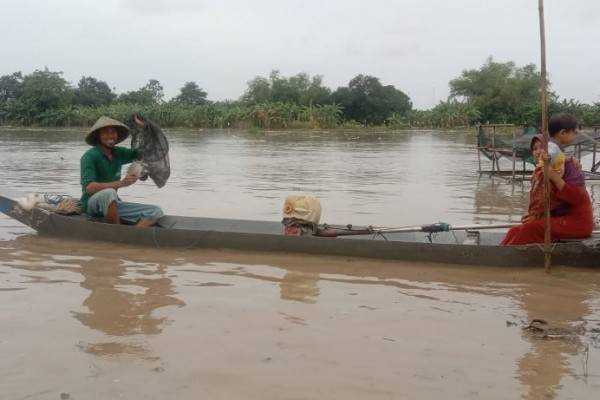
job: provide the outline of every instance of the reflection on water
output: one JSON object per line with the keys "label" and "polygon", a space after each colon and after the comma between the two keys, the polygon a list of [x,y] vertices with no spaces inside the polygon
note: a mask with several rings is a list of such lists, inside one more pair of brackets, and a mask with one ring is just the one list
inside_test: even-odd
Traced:
{"label": "reflection on water", "polygon": [[128,267],[119,260],[105,260],[101,262],[95,261],[82,264],[80,272],[85,279],[80,283],[82,287],[90,291],[89,296],[84,300],[83,304],[89,312],[73,312],[74,317],[87,326],[113,336],[124,336],[138,334],[157,334],[161,332],[166,321],[166,317],[159,318],[152,314],[160,308],[170,306],[184,306],[183,302],[175,297],[175,289],[170,279],[166,277],[166,267],[159,265],[143,265],[135,264]]}
{"label": "reflection on water", "polygon": [[494,179],[484,175],[478,178],[474,194],[474,222],[484,224],[493,222],[500,216],[507,216],[511,222],[519,222],[524,209],[526,210],[528,198],[528,187],[520,183],[508,184],[501,179]]}
{"label": "reflection on water", "polygon": [[315,273],[310,273],[295,271],[287,271],[280,283],[281,294],[280,297],[285,300],[291,300],[308,303],[315,303],[319,293],[319,289],[318,285],[319,279],[319,274]]}
{"label": "reflection on water", "polygon": [[[589,372],[585,361],[588,343],[582,342],[578,336],[574,336],[561,339],[544,339],[533,337],[527,337],[532,348],[518,361],[520,381],[527,387],[526,399],[552,399],[557,398],[566,379],[581,381]],[[575,291],[562,287],[556,288],[552,294],[542,291],[538,284],[533,284],[528,290],[523,292],[518,298],[527,314],[527,320],[544,319],[551,325],[559,328],[572,329],[590,316],[591,312],[587,302],[591,298],[597,297],[598,293],[591,293],[582,287],[577,287]],[[566,286],[573,284],[565,281]],[[561,298],[557,303],[556,297]]]}
{"label": "reflection on water", "polygon": [[80,343],[78,346],[81,350],[92,355],[101,357],[112,356],[120,356],[126,354],[140,356],[144,356],[148,353],[148,349],[143,346],[132,343],[116,342],[107,342],[103,343],[98,343],[86,344]]}
{"label": "reflection on water", "polygon": [[84,325],[113,337],[125,337],[124,339],[93,343],[80,343],[78,347],[85,352],[98,356],[116,356],[124,354],[147,356],[150,351],[143,345],[127,340],[126,336],[139,335],[159,335],[168,321],[168,316],[158,317],[155,313],[161,308],[171,306],[185,306],[184,302],[175,297],[176,292],[171,280],[166,277],[167,270],[164,265],[145,262],[125,262],[119,259],[107,258],[100,260],[94,258],[80,264],[80,272],[83,276],[80,286],[90,292],[83,302],[87,312],[72,311],[72,315]]}
{"label": "reflection on water", "polygon": [[[542,340],[521,331],[520,321],[542,318],[557,327],[572,327],[585,321],[589,329],[600,329],[600,278],[595,271],[558,268],[551,277],[536,269],[479,268],[335,258],[198,250],[145,249],[102,243],[53,240],[39,237],[4,217],[0,223],[0,392],[7,398],[59,398],[64,391],[74,398],[197,398],[200,392],[211,398],[321,398],[399,398],[464,398],[593,399],[600,388],[600,348],[589,333],[571,339]],[[326,221],[402,225],[445,220],[456,223],[516,221],[526,204],[528,185],[512,185],[476,175],[476,159],[469,134],[451,133],[310,136],[301,134],[255,136],[233,132],[173,132],[173,178],[164,190],[141,183],[123,193],[132,200],[155,201],[172,213],[257,219],[279,219],[282,198],[291,191],[307,191],[322,198]],[[78,160],[85,147],[73,133],[37,134],[14,132],[3,134],[0,144],[0,176],[12,186],[32,190],[78,193]],[[593,199],[600,198],[599,186],[590,186]]]}
{"label": "reflection on water", "polygon": [[592,398],[600,387],[600,347],[584,335],[568,339],[545,340],[529,336],[518,326],[507,326],[506,322],[543,318],[553,326],[571,327],[587,320],[590,328],[600,329],[600,280],[595,271],[559,268],[551,278],[538,269],[466,268],[429,264],[416,264],[337,258],[275,255],[218,251],[172,251],[121,246],[117,251],[112,244],[70,242],[26,236],[3,242],[0,248],[0,288],[10,290],[0,292],[0,345],[7,342],[0,365],[0,387],[14,399],[43,391],[46,386],[60,381],[60,375],[48,375],[49,363],[34,363],[39,342],[52,362],[67,365],[79,383],[70,386],[71,394],[84,393],[93,381],[95,399],[116,396],[104,382],[131,382],[118,388],[126,398],[145,393],[151,398],[195,398],[201,386],[229,398],[243,396],[249,384],[254,390],[243,398],[280,398],[304,390],[311,399],[326,389],[332,398],[366,397],[386,399],[402,393],[414,398],[432,398],[443,389],[446,398]]}

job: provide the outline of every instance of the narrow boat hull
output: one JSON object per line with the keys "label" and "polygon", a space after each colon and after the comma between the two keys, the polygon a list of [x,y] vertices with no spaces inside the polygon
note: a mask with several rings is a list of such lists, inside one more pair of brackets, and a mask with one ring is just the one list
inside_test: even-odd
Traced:
{"label": "narrow boat hull", "polygon": [[[277,222],[167,216],[161,219],[161,227],[151,228],[140,228],[123,225],[113,225],[92,221],[82,216],[65,216],[38,209],[23,212],[9,195],[0,194],[0,211],[9,216],[33,228],[41,235],[61,238],[91,240],[156,247],[193,248],[222,248],[269,252],[285,252],[335,256],[360,257],[421,262],[432,262],[468,265],[503,266],[542,266],[543,257],[542,248],[538,245],[501,247],[499,243],[503,232],[479,232],[480,244],[462,244],[466,238],[465,232],[447,232],[436,234],[431,243],[425,233],[396,233],[373,237],[355,236],[332,238],[308,236],[283,236],[281,224]],[[553,251],[553,264],[586,267],[600,266],[600,238],[555,244]]]}

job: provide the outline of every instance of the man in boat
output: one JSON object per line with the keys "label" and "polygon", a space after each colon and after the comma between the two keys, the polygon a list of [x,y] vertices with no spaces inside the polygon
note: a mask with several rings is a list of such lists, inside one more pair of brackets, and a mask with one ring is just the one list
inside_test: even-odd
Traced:
{"label": "man in boat", "polygon": [[[126,202],[122,201],[117,194],[117,190],[134,184],[138,178],[135,174],[128,174],[121,179],[121,169],[123,165],[128,164],[136,160],[138,156],[138,150],[115,146],[129,136],[129,128],[124,124],[116,120],[104,116],[99,118],[90,130],[85,139],[86,143],[93,147],[86,151],[81,159],[82,210],[92,217],[103,218],[107,223],[118,224],[122,222],[142,227],[154,226],[163,213],[158,206]],[[144,122],[136,115],[135,122],[139,127],[144,127]]]}

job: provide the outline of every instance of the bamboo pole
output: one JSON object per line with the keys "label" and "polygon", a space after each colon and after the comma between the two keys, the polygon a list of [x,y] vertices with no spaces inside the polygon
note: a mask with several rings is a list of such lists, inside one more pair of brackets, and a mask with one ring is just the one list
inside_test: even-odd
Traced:
{"label": "bamboo pole", "polygon": [[516,178],[516,131],[517,130],[513,129],[512,136],[512,179],[513,185]]}
{"label": "bamboo pole", "polygon": [[[549,137],[548,130],[547,87],[546,55],[545,36],[544,9],[544,4],[543,0],[538,0],[539,15],[540,35],[541,59],[541,103],[542,125],[542,131],[544,139],[544,147],[548,154],[548,147]],[[550,161],[544,162],[544,206],[545,210],[544,215],[544,266],[546,273],[551,273],[550,219],[550,183],[549,179],[550,167]]]}
{"label": "bamboo pole", "polygon": [[[477,148],[478,168],[478,173],[481,173],[482,170],[481,165],[481,149],[482,145],[481,142],[481,138],[484,134],[483,127],[482,125],[479,125],[477,135]],[[594,157],[594,161],[593,165],[595,165],[595,159]],[[595,157],[595,152],[594,155]]]}

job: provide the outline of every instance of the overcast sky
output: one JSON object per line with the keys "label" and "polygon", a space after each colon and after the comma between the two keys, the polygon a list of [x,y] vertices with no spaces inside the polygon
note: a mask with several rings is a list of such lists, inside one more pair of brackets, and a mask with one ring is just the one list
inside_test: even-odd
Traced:
{"label": "overcast sky", "polygon": [[[448,81],[460,75],[462,69],[479,68],[490,54],[497,61],[514,61],[519,65],[539,62],[539,30],[536,0],[176,0],[0,0],[0,75],[20,71],[28,73],[46,66],[51,70],[63,71],[66,79],[75,83],[83,74],[107,81],[118,92],[135,90],[153,78],[161,82],[168,97],[175,96],[185,81],[195,81],[206,90],[210,100],[235,99],[243,93],[247,81],[258,75],[266,76],[273,68],[288,76],[301,72],[324,75],[324,84],[334,89],[360,73],[378,76],[384,84],[392,84],[409,94],[416,108],[428,108],[448,96]],[[563,98],[573,98],[588,102],[600,101],[600,0],[546,0],[547,62],[553,89]]]}

